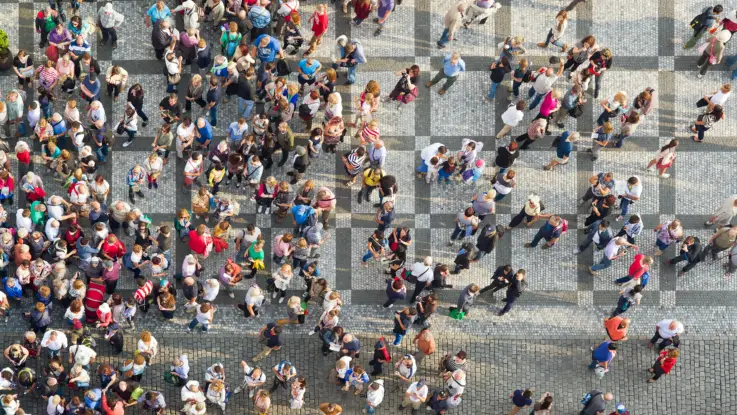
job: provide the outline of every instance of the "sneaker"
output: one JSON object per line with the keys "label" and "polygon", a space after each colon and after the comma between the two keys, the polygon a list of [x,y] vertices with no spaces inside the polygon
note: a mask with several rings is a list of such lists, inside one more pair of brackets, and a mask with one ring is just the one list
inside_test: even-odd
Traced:
{"label": "sneaker", "polygon": [[662,174],[658,177],[665,178],[669,178],[671,175],[668,173],[664,173]]}
{"label": "sneaker", "polygon": [[646,171],[650,172],[654,172],[655,171],[655,167],[653,166],[649,167],[648,168],[647,166]]}
{"label": "sneaker", "polygon": [[[263,209],[264,208],[260,205],[258,205],[257,208],[257,212],[258,214],[262,213]],[[251,198],[254,200],[255,202],[255,198]]]}
{"label": "sneaker", "polygon": [[239,189],[241,185],[240,183],[236,183],[236,188]]}
{"label": "sneaker", "polygon": [[284,302],[284,298],[286,297],[280,297],[278,301],[279,304],[280,302],[280,304]]}
{"label": "sneaker", "polygon": [[623,220],[625,218],[621,215],[620,215],[616,217],[615,221],[617,221],[618,222]]}
{"label": "sneaker", "polygon": [[575,248],[573,251],[573,254],[578,254],[582,252],[579,248]]}
{"label": "sneaker", "polygon": [[255,389],[251,389],[249,392],[249,398],[253,398],[253,397],[255,393]]}
{"label": "sneaker", "polygon": [[234,293],[230,292],[232,293],[228,293],[228,295],[230,298],[234,298],[234,296],[235,298]]}
{"label": "sneaker", "polygon": [[239,394],[242,390],[242,388],[241,387],[237,387],[233,392],[233,394]]}
{"label": "sneaker", "polygon": [[699,79],[703,78],[703,74],[699,73],[698,75],[697,73],[697,78]]}
{"label": "sneaker", "polygon": [[153,184],[154,189],[158,189],[158,182],[154,181]]}
{"label": "sneaker", "polygon": [[187,327],[187,331],[190,332],[192,332],[192,329],[189,327]]}
{"label": "sneaker", "polygon": [[127,141],[123,143],[123,147],[127,147],[133,142],[131,141]]}
{"label": "sneaker", "polygon": [[275,299],[277,295],[277,292],[272,292],[272,299]]}
{"label": "sneaker", "polygon": [[225,184],[226,186],[230,185],[231,181],[229,178],[228,180],[226,180]]}

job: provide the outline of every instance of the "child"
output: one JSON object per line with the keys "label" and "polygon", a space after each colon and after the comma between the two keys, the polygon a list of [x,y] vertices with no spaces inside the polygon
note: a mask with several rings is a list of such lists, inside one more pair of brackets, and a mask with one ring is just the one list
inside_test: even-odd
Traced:
{"label": "child", "polygon": [[478,142],[468,139],[463,139],[462,144],[462,149],[457,153],[456,157],[460,163],[460,167],[457,172],[460,176],[469,166],[473,165],[477,155],[481,150],[483,146],[483,143]]}
{"label": "child", "polygon": [[483,173],[485,167],[485,163],[483,159],[475,160],[474,167],[471,169],[466,170],[460,175],[464,183],[468,184],[470,183],[474,185]]}
{"label": "child", "polygon": [[123,316],[126,322],[131,330],[135,330],[135,325],[134,320],[137,309],[137,305],[134,297],[129,297],[125,303],[125,307],[123,312]]}
{"label": "child", "polygon": [[48,119],[52,117],[53,111],[53,102],[54,98],[53,94],[49,91],[42,87],[37,88],[38,95],[38,101],[40,105],[41,109],[41,113],[43,114],[44,118]]}
{"label": "child", "polygon": [[456,170],[456,161],[454,157],[449,157],[440,167],[438,173],[438,183],[450,184],[450,178]]}
{"label": "child", "polygon": [[427,166],[427,171],[425,176],[427,184],[433,183],[438,180],[440,165],[439,159],[437,156],[433,156],[430,160],[430,162]]}
{"label": "child", "polygon": [[41,110],[40,105],[38,101],[33,101],[28,108],[27,119],[29,126],[32,130],[35,129],[36,125],[41,117]]}
{"label": "child", "polygon": [[292,265],[294,269],[302,268],[307,262],[311,250],[306,239],[302,236],[297,242],[294,250],[292,256],[293,261],[293,265]]}
{"label": "child", "polygon": [[286,291],[293,277],[292,267],[288,264],[283,264],[267,281],[269,285],[268,284],[269,291],[272,291],[272,298],[276,298],[279,294],[279,303],[283,302],[286,295]]}
{"label": "child", "polygon": [[316,128],[311,131],[311,133],[308,144],[308,150],[310,158],[317,158],[320,154],[323,141],[323,130],[320,128]]}
{"label": "child", "polygon": [[180,209],[177,214],[177,219],[175,222],[175,229],[178,233],[179,237],[182,242],[185,242],[188,235],[190,231],[194,229],[191,223],[190,219],[190,215],[187,209]]}

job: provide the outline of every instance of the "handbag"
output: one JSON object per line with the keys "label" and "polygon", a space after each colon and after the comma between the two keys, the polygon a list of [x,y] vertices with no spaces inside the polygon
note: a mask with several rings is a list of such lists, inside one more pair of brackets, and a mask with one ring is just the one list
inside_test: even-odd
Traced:
{"label": "handbag", "polygon": [[121,135],[125,134],[126,130],[125,125],[121,120],[116,126],[115,130],[116,134]]}
{"label": "handbag", "polygon": [[178,384],[178,380],[176,376],[174,376],[171,372],[167,371],[168,372],[164,372],[163,377],[164,381],[169,384],[176,385]]}
{"label": "handbag", "polygon": [[583,114],[584,110],[584,104],[580,103],[577,103],[575,107],[568,111],[568,115],[572,117],[573,118],[577,118],[581,116]]}
{"label": "handbag", "polygon": [[168,83],[172,85],[177,85],[181,80],[181,75],[178,73],[173,75],[169,74],[167,77]]}

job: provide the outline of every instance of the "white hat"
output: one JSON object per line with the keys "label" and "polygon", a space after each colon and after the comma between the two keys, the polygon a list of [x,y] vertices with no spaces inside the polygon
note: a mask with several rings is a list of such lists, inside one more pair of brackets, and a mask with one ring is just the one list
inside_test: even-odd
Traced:
{"label": "white hat", "polygon": [[717,33],[716,37],[720,42],[724,43],[730,40],[732,35],[730,31],[726,30],[721,30],[721,31]]}
{"label": "white hat", "polygon": [[107,303],[103,303],[99,306],[99,310],[103,313],[108,313],[110,312],[110,308],[108,304]]}

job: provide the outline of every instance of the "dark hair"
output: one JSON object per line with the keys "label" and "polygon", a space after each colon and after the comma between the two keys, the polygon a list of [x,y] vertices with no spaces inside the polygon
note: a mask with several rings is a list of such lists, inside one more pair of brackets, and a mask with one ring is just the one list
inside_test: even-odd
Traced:
{"label": "dark hair", "polygon": [[599,226],[602,227],[606,228],[610,226],[610,222],[607,220],[601,220]]}
{"label": "dark hair", "polygon": [[639,285],[634,286],[632,290],[635,293],[640,293],[643,289],[642,285],[638,284]]}
{"label": "dark hair", "polygon": [[715,13],[718,14],[722,12],[723,10],[723,6],[721,4],[717,4],[719,5],[714,6],[712,10],[714,14]]}
{"label": "dark hair", "polygon": [[461,350],[456,354],[456,358],[457,357],[461,359],[466,359],[467,356],[465,351]]}
{"label": "dark hair", "polygon": [[640,217],[637,215],[632,215],[629,220],[629,223],[633,224],[641,222],[640,221]]}
{"label": "dark hair", "polygon": [[366,151],[364,147],[358,147],[356,150],[356,154],[359,156],[364,156],[366,153]]}
{"label": "dark hair", "polygon": [[526,398],[530,398],[533,394],[533,392],[529,389],[527,389],[523,392],[523,396]]}
{"label": "dark hair", "polygon": [[613,342],[608,345],[608,350],[609,350],[613,351],[618,349],[617,343]]}
{"label": "dark hair", "polygon": [[628,185],[629,184],[633,184],[633,185],[639,182],[639,179],[635,176],[631,177],[627,180]]}
{"label": "dark hair", "polygon": [[520,110],[524,110],[526,106],[526,102],[523,100],[519,100],[516,105],[516,109],[522,111]]}
{"label": "dark hair", "polygon": [[553,400],[552,396],[549,396],[545,397],[540,407],[541,410],[548,409],[550,409],[552,405],[553,401]]}
{"label": "dark hair", "polygon": [[605,198],[605,202],[610,206],[613,206],[616,201],[616,197],[614,195],[610,195]]}
{"label": "dark hair", "polygon": [[664,151],[670,148],[676,147],[678,144],[678,140],[676,139],[672,139],[671,141],[662,147],[661,147],[660,151]]}
{"label": "dark hair", "polygon": [[503,269],[505,273],[506,272],[510,272],[514,270],[513,269],[511,265],[512,264],[509,264],[505,265]]}
{"label": "dark hair", "polygon": [[717,119],[716,121],[717,121],[722,118],[723,114],[723,107],[720,105],[716,105],[713,107],[712,114],[714,114],[715,115]]}

